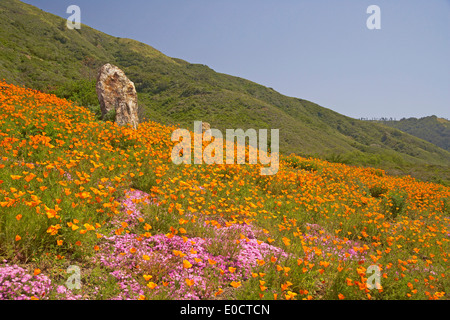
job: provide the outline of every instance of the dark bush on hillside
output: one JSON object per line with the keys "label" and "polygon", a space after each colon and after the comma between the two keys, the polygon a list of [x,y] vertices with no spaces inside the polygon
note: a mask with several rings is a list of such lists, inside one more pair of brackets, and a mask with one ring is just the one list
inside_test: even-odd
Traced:
{"label": "dark bush on hillside", "polygon": [[50,93],[56,94],[56,96],[70,100],[76,103],[81,106],[95,106],[99,104],[99,103],[96,91],[96,81],[91,81],[84,79],[79,80],[71,81],[66,82]]}
{"label": "dark bush on hillside", "polygon": [[344,164],[348,163],[348,161],[344,156],[343,154],[339,154],[333,153],[324,158],[329,162],[336,163],[340,163]]}
{"label": "dark bush on hillside", "polygon": [[372,197],[378,198],[380,197],[388,191],[388,189],[382,186],[373,186],[369,188],[369,192]]}
{"label": "dark bush on hillside", "polygon": [[130,187],[139,190],[150,193],[153,186],[156,186],[156,178],[157,178],[155,173],[151,168],[147,166],[143,167],[143,174],[141,175],[136,175],[132,178],[131,185]]}
{"label": "dark bush on hillside", "polygon": [[384,203],[386,210],[386,211],[390,213],[393,219],[402,214],[407,206],[407,202],[408,198],[407,193],[399,190],[393,190],[391,191],[385,195]]}

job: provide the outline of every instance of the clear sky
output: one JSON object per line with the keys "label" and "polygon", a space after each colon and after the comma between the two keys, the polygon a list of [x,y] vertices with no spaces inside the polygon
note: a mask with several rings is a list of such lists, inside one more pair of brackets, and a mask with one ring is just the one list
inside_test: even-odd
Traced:
{"label": "clear sky", "polygon": [[[137,40],[150,45],[169,56],[207,65],[215,71],[241,77],[272,88],[285,95],[306,99],[351,117],[421,117],[431,115],[450,118],[450,0],[225,0],[25,0],[25,2],[62,17],[70,17],[65,11],[69,5],[78,5],[81,9],[81,22],[110,35]],[[369,30],[365,24],[370,15],[366,11],[369,5],[378,5],[381,10],[381,30]]]}

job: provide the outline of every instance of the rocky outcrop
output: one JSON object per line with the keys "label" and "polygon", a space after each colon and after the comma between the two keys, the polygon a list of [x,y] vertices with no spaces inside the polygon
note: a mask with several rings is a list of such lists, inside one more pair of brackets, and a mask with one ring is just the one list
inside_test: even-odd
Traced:
{"label": "rocky outcrop", "polygon": [[100,68],[97,78],[97,82],[96,89],[102,113],[103,119],[108,114],[115,113],[115,122],[120,126],[130,124],[135,130],[138,125],[138,114],[137,93],[133,82],[129,80],[121,69],[108,63]]}

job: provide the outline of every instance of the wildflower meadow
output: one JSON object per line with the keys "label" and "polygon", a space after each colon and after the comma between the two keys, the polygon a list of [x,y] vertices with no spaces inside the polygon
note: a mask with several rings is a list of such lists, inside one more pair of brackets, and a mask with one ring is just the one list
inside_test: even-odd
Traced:
{"label": "wildflower meadow", "polygon": [[[107,121],[99,121],[89,109],[52,95],[0,82],[0,299],[63,299],[204,300],[227,299],[254,300],[359,300],[448,299],[450,292],[449,268],[450,238],[450,189],[443,185],[419,181],[407,176],[390,176],[380,169],[351,166],[292,155],[280,155],[279,170],[275,175],[260,175],[262,164],[174,164],[171,160],[173,127],[150,121],[140,123],[136,130]],[[71,265],[79,268],[78,286],[70,289]],[[376,288],[367,285],[373,268],[380,270]],[[203,141],[203,149],[211,142]]]}

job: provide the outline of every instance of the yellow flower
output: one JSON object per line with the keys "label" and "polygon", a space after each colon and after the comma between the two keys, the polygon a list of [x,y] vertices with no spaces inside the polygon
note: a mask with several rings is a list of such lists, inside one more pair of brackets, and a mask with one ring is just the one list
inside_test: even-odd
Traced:
{"label": "yellow flower", "polygon": [[26,182],[28,182],[35,178],[36,176],[35,174],[31,173],[25,177]]}
{"label": "yellow flower", "polygon": [[183,257],[187,254],[185,254],[182,252],[178,250],[173,250],[173,254],[176,256]]}
{"label": "yellow flower", "polygon": [[185,279],[186,283],[188,286],[192,286],[195,282],[194,280],[189,279]]}
{"label": "yellow flower", "polygon": [[208,258],[208,260],[209,264],[213,265],[217,263],[217,262]]}
{"label": "yellow flower", "polygon": [[56,225],[52,225],[47,229],[47,233],[50,233],[51,235],[55,235],[59,232],[57,231],[62,227],[58,224]]}
{"label": "yellow flower", "polygon": [[285,293],[286,300],[292,300],[297,294],[294,292],[288,291],[286,295]]}
{"label": "yellow flower", "polygon": [[157,284],[153,282],[149,282],[147,285],[147,287],[151,288],[149,289],[153,289],[158,286],[157,285]]}
{"label": "yellow flower", "polygon": [[186,269],[188,269],[192,267],[192,264],[187,260],[183,260],[183,267]]}
{"label": "yellow flower", "polygon": [[45,206],[45,209],[48,219],[54,218],[56,216],[57,212],[53,209],[51,209]]}
{"label": "yellow flower", "polygon": [[151,225],[150,225],[147,223],[145,223],[144,228],[147,232],[149,230],[152,229]]}
{"label": "yellow flower", "polygon": [[282,240],[285,245],[288,246],[290,245],[290,242],[291,240],[285,237],[283,237]]}
{"label": "yellow flower", "polygon": [[85,225],[84,223],[84,227],[87,229],[85,230],[95,230],[95,227],[87,223]]}
{"label": "yellow flower", "polygon": [[144,274],[143,276],[146,281],[150,281],[148,280],[152,279],[152,275],[148,275]]}

